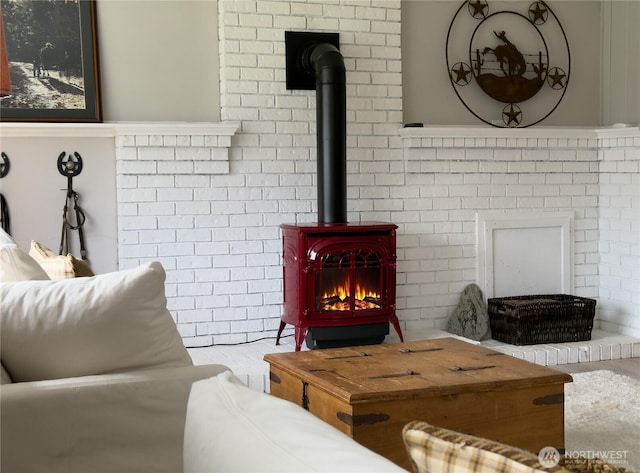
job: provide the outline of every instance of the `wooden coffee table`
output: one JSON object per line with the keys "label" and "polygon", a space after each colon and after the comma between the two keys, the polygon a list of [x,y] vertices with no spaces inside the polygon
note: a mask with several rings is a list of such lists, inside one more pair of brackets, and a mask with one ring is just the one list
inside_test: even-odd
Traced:
{"label": "wooden coffee table", "polygon": [[452,338],[444,338],[425,341],[271,354],[263,357],[270,365],[270,394],[298,404],[367,447],[407,469],[411,469],[401,435],[402,428],[411,420],[422,420],[438,426],[498,441],[536,453],[545,446],[552,446],[563,452],[564,446],[564,383],[573,381],[569,375],[488,349]]}

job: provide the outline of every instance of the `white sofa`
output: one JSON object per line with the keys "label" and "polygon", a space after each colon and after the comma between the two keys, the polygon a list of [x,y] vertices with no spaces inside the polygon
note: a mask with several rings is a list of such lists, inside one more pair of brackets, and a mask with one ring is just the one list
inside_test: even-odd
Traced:
{"label": "white sofa", "polygon": [[138,370],[122,373],[14,383],[0,387],[1,459],[0,469],[3,473],[32,472],[60,473],[83,472],[125,472],[174,473],[182,471],[183,434],[187,403],[193,381],[213,376],[227,368],[219,365],[181,367]]}
{"label": "white sofa", "polygon": [[2,472],[162,473],[232,471],[332,471],[394,472],[404,471],[293,404],[246,387],[224,365],[193,365],[166,305],[164,291],[165,273],[160,263],[147,263],[132,269],[91,277],[53,281],[5,234],[0,234],[0,358],[3,378],[0,388],[0,447]]}

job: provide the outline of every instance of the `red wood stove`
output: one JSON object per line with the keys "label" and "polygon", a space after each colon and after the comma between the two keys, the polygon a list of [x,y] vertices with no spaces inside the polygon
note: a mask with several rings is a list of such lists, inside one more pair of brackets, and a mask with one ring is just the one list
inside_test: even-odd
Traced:
{"label": "red wood stove", "polygon": [[347,339],[357,339],[359,344],[380,343],[389,332],[389,322],[393,325],[401,340],[403,339],[398,319],[395,312],[396,268],[396,225],[385,223],[361,223],[292,225],[281,224],[283,235],[283,252],[284,308],[277,343],[286,323],[295,326],[295,348],[298,352],[306,335],[308,345],[329,346],[342,343]]}

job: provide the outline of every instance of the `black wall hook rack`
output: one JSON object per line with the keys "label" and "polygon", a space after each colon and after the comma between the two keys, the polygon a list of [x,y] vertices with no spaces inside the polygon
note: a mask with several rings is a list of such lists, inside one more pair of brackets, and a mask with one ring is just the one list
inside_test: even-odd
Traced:
{"label": "black wall hook rack", "polygon": [[57,162],[57,167],[59,172],[64,176],[71,178],[76,176],[80,174],[83,168],[83,161],[81,155],[77,152],[67,155],[67,153],[63,151],[59,156]]}
{"label": "black wall hook rack", "polygon": [[0,169],[0,178],[3,178],[9,173],[10,169],[10,161],[8,156],[5,152],[1,152]]}
{"label": "black wall hook rack", "polygon": [[[61,152],[58,157],[57,162],[57,168],[60,174],[67,177],[67,185],[65,203],[63,210],[63,219],[62,232],[59,253],[61,255],[69,253],[69,241],[68,234],[69,230],[77,230],[79,238],[81,258],[86,261],[87,255],[84,238],[83,228],[86,218],[85,214],[79,204],[79,194],[73,190],[73,177],[77,176],[82,172],[83,166],[83,161],[81,156],[77,151],[70,155],[65,152]],[[72,223],[70,214],[75,214],[75,222]],[[71,213],[71,205],[73,210]]]}

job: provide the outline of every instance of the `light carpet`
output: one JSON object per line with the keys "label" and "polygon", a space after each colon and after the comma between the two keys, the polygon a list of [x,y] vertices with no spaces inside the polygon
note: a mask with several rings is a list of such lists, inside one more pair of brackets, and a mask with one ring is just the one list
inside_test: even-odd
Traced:
{"label": "light carpet", "polygon": [[574,454],[593,455],[617,466],[640,472],[640,381],[605,370],[572,374],[573,382],[565,385],[565,449],[569,455]]}

